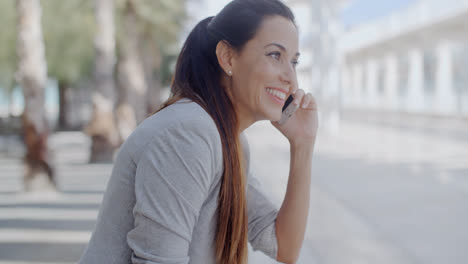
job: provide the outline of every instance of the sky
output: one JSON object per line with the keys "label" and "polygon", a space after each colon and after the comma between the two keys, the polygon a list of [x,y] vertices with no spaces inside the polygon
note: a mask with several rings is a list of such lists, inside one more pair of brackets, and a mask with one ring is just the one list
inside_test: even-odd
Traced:
{"label": "sky", "polygon": [[418,0],[355,0],[350,3],[348,7],[343,10],[341,14],[342,20],[345,26],[353,26],[377,19],[390,14],[396,11],[406,7],[411,4],[416,2]]}

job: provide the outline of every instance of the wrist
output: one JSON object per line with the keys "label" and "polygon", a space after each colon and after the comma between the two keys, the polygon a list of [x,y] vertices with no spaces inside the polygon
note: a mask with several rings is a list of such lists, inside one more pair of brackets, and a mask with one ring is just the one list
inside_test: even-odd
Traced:
{"label": "wrist", "polygon": [[295,141],[290,141],[290,147],[291,151],[308,152],[313,152],[315,144],[315,140],[308,141],[304,140],[293,140]]}

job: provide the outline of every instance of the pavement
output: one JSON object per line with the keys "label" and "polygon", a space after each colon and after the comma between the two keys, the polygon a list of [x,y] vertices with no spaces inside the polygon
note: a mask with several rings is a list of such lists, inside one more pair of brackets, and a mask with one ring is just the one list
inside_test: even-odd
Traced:
{"label": "pavement", "polygon": [[[309,217],[306,236],[298,263],[309,264],[373,263],[412,264],[468,264],[468,206],[468,140],[465,133],[468,129],[467,120],[453,120],[449,122],[444,119],[403,116],[390,118],[383,116],[371,117],[347,114],[339,124],[339,129],[331,132],[324,128],[320,130],[314,155]],[[76,263],[83,251],[94,227],[98,209],[112,166],[108,164],[87,164],[89,140],[80,132],[63,132],[52,135],[49,143],[55,154],[54,159],[56,165],[60,192],[45,190],[24,193],[21,178],[23,170],[19,157],[22,149],[9,141],[7,149],[3,139],[0,154],[0,264]],[[247,130],[251,151],[251,165],[253,174],[262,183],[265,194],[279,207],[284,196],[289,170],[289,148],[287,140],[267,122],[259,122]],[[250,250],[249,262],[262,264],[277,263],[260,253]]]}

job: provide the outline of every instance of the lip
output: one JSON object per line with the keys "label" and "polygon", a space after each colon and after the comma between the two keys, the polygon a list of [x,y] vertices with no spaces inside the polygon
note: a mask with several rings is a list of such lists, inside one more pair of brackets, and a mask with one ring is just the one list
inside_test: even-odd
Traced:
{"label": "lip", "polygon": [[277,90],[286,94],[287,95],[289,94],[289,90],[281,88],[275,87],[265,87],[268,88],[272,89]]}
{"label": "lip", "polygon": [[[268,95],[278,104],[282,106],[283,106],[286,100],[284,100],[278,97],[267,92]],[[268,88],[272,89],[277,90],[281,92],[284,92],[284,90],[279,88],[269,87],[267,87],[268,90]],[[288,94],[287,92],[284,93]],[[287,99],[287,96],[286,97]]]}

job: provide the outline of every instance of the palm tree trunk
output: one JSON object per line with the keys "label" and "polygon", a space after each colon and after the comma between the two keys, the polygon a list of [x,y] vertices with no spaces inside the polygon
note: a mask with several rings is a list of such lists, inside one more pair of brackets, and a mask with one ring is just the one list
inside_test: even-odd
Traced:
{"label": "palm tree trunk", "polygon": [[57,125],[59,130],[66,130],[70,129],[69,114],[70,91],[70,87],[68,82],[63,80],[59,80],[58,82],[59,102],[59,110],[58,123]]}
{"label": "palm tree trunk", "polygon": [[162,62],[160,48],[156,41],[152,37],[150,32],[146,32],[142,37],[141,41],[140,56],[142,59],[145,74],[145,78],[148,85],[147,100],[146,107],[147,105],[147,115],[151,114],[158,110],[163,101],[161,97],[162,84],[160,71]]}
{"label": "palm tree trunk", "polygon": [[135,129],[136,125],[146,117],[146,101],[147,87],[143,65],[139,55],[139,33],[138,20],[135,8],[135,4],[133,0],[127,0],[126,3],[123,16],[123,35],[119,43],[120,56],[118,66],[118,80],[121,93],[119,97],[119,103],[117,109],[117,116],[120,135],[122,140],[125,140],[131,132]]}
{"label": "palm tree trunk", "polygon": [[96,31],[95,40],[95,68],[94,72],[95,92],[93,95],[93,114],[91,119],[85,130],[91,137],[92,141],[90,162],[111,162],[118,143],[118,138],[115,124],[114,109],[115,95],[114,68],[116,59],[115,54],[114,9],[114,4],[113,0],[95,0]]}
{"label": "palm tree trunk", "polygon": [[7,92],[8,98],[8,117],[12,117],[14,114],[14,97],[13,93],[16,85],[17,85],[16,80],[12,80],[9,84]]}
{"label": "palm tree trunk", "polygon": [[26,148],[25,161],[27,167],[27,171],[25,177],[25,186],[27,191],[30,188],[29,183],[41,175],[45,174],[52,183],[54,182],[53,174],[53,170],[48,160],[48,154],[47,139],[49,134],[45,110],[45,89],[47,78],[47,69],[41,25],[41,8],[39,0],[17,0],[16,4],[17,14],[17,43],[18,65],[18,80],[23,90],[25,106],[22,121],[23,119],[24,140]]}

